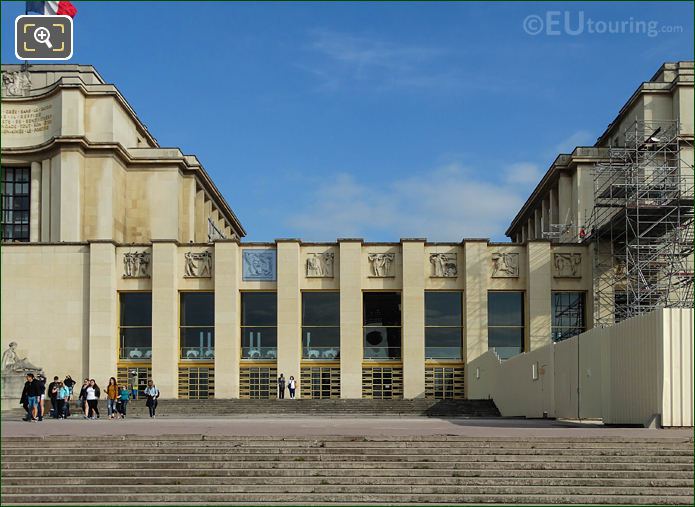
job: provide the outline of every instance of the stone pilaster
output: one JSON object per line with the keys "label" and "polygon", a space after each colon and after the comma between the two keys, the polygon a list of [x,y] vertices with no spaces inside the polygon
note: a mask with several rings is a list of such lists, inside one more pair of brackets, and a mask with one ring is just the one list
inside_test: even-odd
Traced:
{"label": "stone pilaster", "polygon": [[299,240],[277,240],[277,341],[277,361],[278,375],[282,373],[288,379],[293,375],[297,383],[296,397],[300,397],[302,386],[300,380],[300,368],[302,352],[301,341],[301,303],[300,280],[301,273],[300,252]]}
{"label": "stone pilaster", "polygon": [[526,315],[528,319],[526,324],[528,340],[525,346],[525,351],[534,350],[551,343],[551,282],[552,278],[551,267],[551,250],[549,241],[537,241],[528,243],[527,256],[527,293],[526,302],[527,308]]}
{"label": "stone pilaster", "polygon": [[177,284],[178,278],[177,253],[177,247],[175,242],[153,242],[152,251],[152,371],[153,380],[160,390],[162,398],[176,398],[178,394],[178,365],[180,352],[179,319],[179,296]]}
{"label": "stone pilaster", "polygon": [[239,245],[235,242],[216,242],[214,250],[214,268],[213,272],[215,297],[215,398],[239,398],[240,322],[240,294],[239,290],[240,272]]}
{"label": "stone pilaster", "polygon": [[118,343],[117,323],[117,313],[116,260],[115,247],[111,242],[90,243],[89,272],[89,324],[88,375],[99,383],[103,382],[111,376],[116,376]]}
{"label": "stone pilaster", "polygon": [[402,240],[403,279],[402,292],[402,353],[404,384],[404,398],[411,398],[424,397],[425,392],[424,313],[425,309],[424,296],[424,287],[425,283],[424,272],[425,253],[424,240]]}
{"label": "stone pilaster", "polygon": [[341,384],[341,398],[362,398],[362,371],[363,349],[362,322],[361,260],[362,240],[358,239],[339,239],[340,263],[340,350]]}

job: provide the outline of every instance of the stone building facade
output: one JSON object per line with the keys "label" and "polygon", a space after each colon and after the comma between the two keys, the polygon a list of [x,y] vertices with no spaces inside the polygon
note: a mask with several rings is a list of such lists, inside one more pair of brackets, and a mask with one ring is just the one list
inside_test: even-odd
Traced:
{"label": "stone building facade", "polygon": [[2,277],[2,349],[15,341],[20,355],[43,367],[48,375],[91,376],[102,382],[111,375],[138,385],[153,377],[165,398],[260,398],[276,396],[276,376],[296,377],[301,398],[466,398],[465,366],[492,347],[502,359],[572,336],[593,326],[592,248],[574,238],[545,239],[534,232],[560,212],[566,189],[528,202],[509,230],[513,243],[494,243],[482,238],[435,244],[421,238],[404,238],[396,243],[371,243],[355,237],[310,244],[294,238],[262,243],[245,242],[243,227],[197,159],[174,148],[161,148],[114,85],[105,83],[93,67],[72,65],[3,66],[2,135],[3,212]]}

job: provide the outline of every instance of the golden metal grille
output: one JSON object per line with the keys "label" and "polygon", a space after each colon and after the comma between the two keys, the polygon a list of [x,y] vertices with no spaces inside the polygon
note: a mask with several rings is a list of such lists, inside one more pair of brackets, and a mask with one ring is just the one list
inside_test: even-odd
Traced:
{"label": "golden metal grille", "polygon": [[340,398],[340,368],[332,367],[306,367],[301,369],[301,394],[302,398],[313,399],[335,399]]}
{"label": "golden metal grille", "polygon": [[240,398],[253,399],[270,399],[277,398],[277,367],[245,367],[240,369]]}
{"label": "golden metal grille", "polygon": [[210,367],[179,367],[178,378],[178,395],[179,399],[205,399],[214,398],[214,368]]}
{"label": "golden metal grille", "polygon": [[403,399],[403,369],[399,367],[370,367],[362,369],[362,397],[368,399]]}
{"label": "golden metal grille", "polygon": [[457,367],[427,367],[425,370],[425,397],[431,399],[462,399],[465,397],[464,392],[464,367],[459,366]]}

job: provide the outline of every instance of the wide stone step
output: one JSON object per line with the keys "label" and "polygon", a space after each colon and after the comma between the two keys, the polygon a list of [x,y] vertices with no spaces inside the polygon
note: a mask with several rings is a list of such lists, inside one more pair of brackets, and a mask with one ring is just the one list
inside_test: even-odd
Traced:
{"label": "wide stone step", "polygon": [[[128,478],[128,482],[141,480],[183,478],[195,481],[199,478],[257,478],[266,479],[276,477],[335,477],[334,469],[327,469],[323,468],[255,468],[201,468],[197,469],[155,468],[147,468],[149,479],[142,479],[142,471],[130,468],[120,469],[117,477]],[[693,471],[659,470],[650,469],[645,471],[627,470],[564,470],[544,469],[540,470],[526,469],[523,473],[524,478],[608,479],[653,480],[684,480],[692,483],[694,476]],[[503,478],[516,477],[516,470],[487,468],[466,470],[432,469],[387,468],[383,467],[379,469],[378,477],[388,480],[395,478],[426,480],[430,478]],[[93,467],[76,467],[68,469],[40,469],[41,476],[69,481],[90,477]],[[14,467],[3,472],[3,479],[36,482],[31,474],[36,472],[36,467],[30,464],[25,468]],[[340,478],[375,478],[373,468],[340,468]]]}
{"label": "wide stone step", "polygon": [[[478,503],[493,504],[517,503],[522,504],[598,504],[667,505],[692,505],[692,495],[642,495],[570,494],[566,493],[548,494],[536,494],[513,492],[509,494],[494,494],[484,493],[460,495],[447,495],[427,493],[416,493],[396,494],[380,493],[362,494],[325,492],[303,493],[268,492],[239,494],[221,493],[155,493],[136,493],[127,490],[118,492],[118,503],[133,503],[150,504],[163,503],[204,505],[209,503],[242,504],[254,503],[259,504],[287,503],[324,505],[332,503],[345,504],[349,503],[404,504],[412,503],[421,504],[474,504]],[[114,503],[114,492],[106,493],[90,490],[88,494],[69,492],[62,492],[60,498],[64,503],[84,505],[94,505]],[[5,495],[4,504],[17,504],[36,505],[55,501],[56,494],[28,494]]]}
{"label": "wide stone step", "polygon": [[[324,455],[372,455],[377,454],[383,456],[423,456],[436,455],[442,451],[438,448],[424,447],[384,447],[380,446],[360,447],[347,446],[337,447],[282,447],[274,448],[266,446],[261,447],[237,446],[178,447],[168,446],[166,447],[128,447],[128,456],[140,456],[144,458],[152,454],[162,456],[171,454],[188,456],[193,455],[217,456],[242,455],[287,455],[300,456],[317,454]],[[447,455],[472,456],[494,455],[517,456],[632,456],[693,456],[693,450],[685,448],[681,449],[601,448],[575,448],[571,449],[555,448],[524,448],[454,447],[447,450]],[[106,447],[83,447],[52,449],[38,449],[2,448],[2,457],[27,456],[35,456],[48,459],[52,456],[102,456],[109,460],[113,452],[113,445]]]}
{"label": "wide stone step", "polygon": [[[650,488],[685,488],[692,487],[692,479],[655,479],[651,478],[647,481],[633,478],[626,479],[616,478],[538,478],[482,477],[386,477],[372,475],[357,477],[298,477],[294,476],[274,477],[138,477],[128,478],[128,487],[161,485],[182,486],[205,486],[250,485],[254,486],[273,485],[289,486],[318,485],[350,486],[361,485],[408,486],[412,485],[437,486],[572,486]],[[61,480],[61,486],[75,486],[112,487],[114,478],[84,475],[79,477],[66,477]],[[3,479],[3,490],[9,492],[8,486],[36,486],[36,479],[29,477],[6,478]]]}
{"label": "wide stone step", "polygon": [[[278,463],[294,468],[315,469],[319,464],[322,469],[356,469],[395,468],[420,470],[437,469],[462,470],[481,470],[492,469],[515,470],[631,470],[639,471],[656,470],[693,471],[693,463],[627,462],[547,462],[543,461],[531,462],[510,460],[504,461],[476,461],[466,462],[446,461],[436,462],[400,461],[389,461],[385,462],[373,460],[357,461],[311,461],[307,460],[286,462],[280,462],[276,460],[254,461],[154,461],[107,461],[97,462],[100,469],[120,470],[134,468],[145,470],[152,468],[163,468],[186,469],[207,468],[211,465],[218,468],[236,469],[241,468],[270,469],[278,467]],[[75,470],[83,469],[87,471],[95,468],[94,462],[85,462],[66,461],[62,462],[54,462],[53,466],[69,467]],[[24,469],[30,461],[19,463],[5,461],[1,464],[3,470],[19,466]]]}

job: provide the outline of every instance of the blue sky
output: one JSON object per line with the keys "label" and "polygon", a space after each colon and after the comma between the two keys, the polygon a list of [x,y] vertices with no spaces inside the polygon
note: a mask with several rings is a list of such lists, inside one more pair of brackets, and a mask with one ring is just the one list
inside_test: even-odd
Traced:
{"label": "blue sky", "polygon": [[[436,241],[458,241],[464,237],[504,238],[504,230],[558,152],[593,143],[639,84],[650,78],[664,61],[693,60],[693,3],[273,3],[173,2],[76,2],[74,63],[93,64],[107,81],[116,84],[162,146],[176,146],[198,156],[248,231],[248,240],[266,241],[284,237],[331,241],[338,237],[363,237],[371,241],[396,241],[402,237],[424,237]],[[14,63],[13,28],[15,15],[23,14],[23,2],[2,2],[2,63]],[[624,22],[618,33],[604,33],[609,23]],[[537,15],[543,23],[541,34],[531,35],[523,29],[538,30]],[[640,22],[655,28],[649,36]]]}

